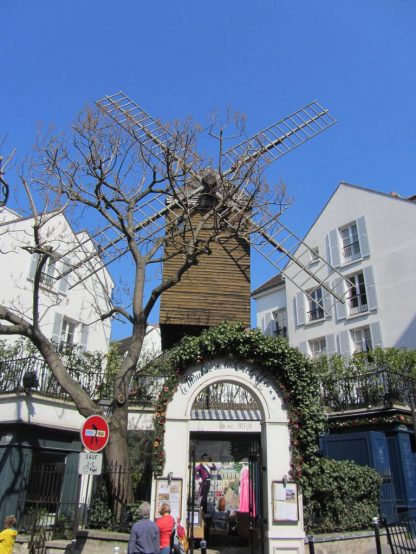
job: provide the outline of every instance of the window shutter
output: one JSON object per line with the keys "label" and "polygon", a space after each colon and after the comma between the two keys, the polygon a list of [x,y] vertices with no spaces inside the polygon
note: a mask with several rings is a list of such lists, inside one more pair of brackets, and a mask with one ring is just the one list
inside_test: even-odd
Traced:
{"label": "window shutter", "polygon": [[60,343],[61,337],[62,321],[63,317],[62,314],[56,313],[55,312],[51,341],[57,345]]}
{"label": "window shutter", "polygon": [[[326,289],[322,288],[323,295],[323,299],[322,303],[324,311],[324,315],[326,319],[331,319],[332,315],[332,296]],[[329,282],[325,282],[325,284],[329,289],[330,287]]]}
{"label": "window shutter", "polygon": [[357,229],[358,233],[360,248],[360,252],[362,257],[369,256],[370,251],[369,250],[369,245],[365,217],[363,216],[356,220]]}
{"label": "window shutter", "polygon": [[377,309],[377,302],[375,286],[374,279],[374,274],[373,269],[371,266],[364,268],[363,272],[368,305],[369,311]]}
{"label": "window shutter", "polygon": [[336,267],[341,265],[341,260],[339,244],[339,237],[338,228],[330,231],[327,237],[329,248],[329,255],[332,266]]}
{"label": "window shutter", "polygon": [[87,350],[88,336],[89,329],[88,325],[82,324],[81,327],[81,333],[80,342],[81,350],[85,352]]}
{"label": "window shutter", "polygon": [[306,324],[305,323],[305,308],[304,293],[300,292],[299,291],[296,295],[295,299],[296,313],[296,318],[297,324],[298,326]]}
{"label": "window shutter", "polygon": [[[64,295],[67,291],[69,282],[69,274],[67,274],[59,280],[59,292]],[[61,267],[61,271],[62,273],[69,269],[70,265],[69,264],[69,258],[63,258]]]}
{"label": "window shutter", "polygon": [[326,343],[327,355],[330,356],[336,353],[337,352],[335,339],[335,335],[334,334],[330,334],[325,336]]}
{"label": "window shutter", "polygon": [[349,331],[341,331],[339,334],[339,343],[340,351],[341,355],[346,356],[350,356],[351,352],[350,345],[350,336]]}
{"label": "window shutter", "polygon": [[267,312],[264,317],[264,327],[263,331],[265,335],[270,335],[270,323],[272,318],[271,317],[271,313],[269,312]]}
{"label": "window shutter", "polygon": [[[346,319],[346,302],[343,303],[335,299],[335,308],[337,320]],[[345,296],[344,281],[341,277],[337,277],[334,282],[334,290],[337,295],[345,300]]]}
{"label": "window shutter", "polygon": [[377,347],[381,348],[383,347],[383,343],[382,339],[380,322],[378,321],[371,324],[370,327],[371,336],[373,349]]}
{"label": "window shutter", "polygon": [[31,255],[31,262],[29,274],[29,279],[33,281],[34,281],[36,271],[38,263],[39,257],[37,253]]}
{"label": "window shutter", "polygon": [[300,352],[306,355],[308,354],[307,342],[305,341],[303,341],[299,343],[298,348]]}

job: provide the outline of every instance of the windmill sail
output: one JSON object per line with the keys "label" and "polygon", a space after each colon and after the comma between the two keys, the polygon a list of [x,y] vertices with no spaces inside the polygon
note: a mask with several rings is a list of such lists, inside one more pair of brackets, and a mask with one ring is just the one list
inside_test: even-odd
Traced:
{"label": "windmill sail", "polygon": [[232,148],[226,151],[223,155],[230,167],[224,171],[225,175],[236,172],[244,173],[246,167],[250,167],[254,164],[260,169],[273,162],[335,124],[336,120],[330,115],[328,110],[322,107],[316,100],[309,104]]}

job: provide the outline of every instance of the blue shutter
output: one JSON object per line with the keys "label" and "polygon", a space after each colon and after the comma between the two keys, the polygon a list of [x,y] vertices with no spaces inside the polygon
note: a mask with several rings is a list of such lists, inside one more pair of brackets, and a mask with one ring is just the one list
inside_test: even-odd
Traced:
{"label": "blue shutter", "polygon": [[330,231],[327,237],[328,244],[329,248],[329,254],[331,265],[334,267],[340,266],[341,262],[340,250],[339,245],[339,235],[338,228]]}
{"label": "blue shutter", "polygon": [[303,341],[299,343],[298,348],[300,352],[306,355],[308,354],[307,342],[305,341]]}
{"label": "blue shutter", "polygon": [[370,327],[371,336],[373,349],[377,347],[381,348],[383,347],[383,343],[382,339],[380,322],[378,321],[371,324]]}
{"label": "blue shutter", "polygon": [[299,291],[296,295],[295,299],[296,313],[296,318],[297,324],[298,326],[306,324],[305,323],[305,298],[304,293],[300,292]]}
{"label": "blue shutter", "polygon": [[365,286],[367,298],[368,305],[368,309],[371,311],[377,309],[377,300],[375,287],[374,278],[373,268],[370,266],[363,269]]}
{"label": "blue shutter", "polygon": [[350,356],[351,354],[350,339],[350,335],[349,331],[341,331],[339,334],[339,347],[341,355],[346,356]]}
{"label": "blue shutter", "polygon": [[[322,304],[324,311],[324,317],[329,320],[332,316],[332,296],[326,289],[322,288],[323,297]],[[325,282],[325,284],[329,289],[330,287],[329,282]]]}
{"label": "blue shutter", "polygon": [[337,277],[334,282],[334,290],[336,294],[344,299],[344,303],[343,303],[335,299],[335,308],[337,320],[346,319],[346,311],[345,294],[344,281],[341,277]]}
{"label": "blue shutter", "polygon": [[81,333],[80,342],[81,350],[85,352],[87,350],[88,336],[89,329],[88,325],[82,324],[81,327]]}
{"label": "blue shutter", "polygon": [[[59,291],[61,294],[65,294],[68,288],[69,280],[69,274],[61,278],[59,282]],[[63,273],[68,270],[70,266],[69,263],[69,258],[63,258],[61,268],[61,273]]]}
{"label": "blue shutter", "polygon": [[370,254],[366,223],[364,215],[356,220],[357,229],[358,233],[360,248],[360,252],[362,257],[370,256],[368,255]]}
{"label": "blue shutter", "polygon": [[60,343],[61,337],[62,322],[63,316],[59,313],[55,313],[54,321],[53,325],[52,334],[51,340],[57,345]]}
{"label": "blue shutter", "polygon": [[31,257],[31,263],[29,273],[29,279],[33,281],[35,277],[36,270],[38,265],[39,255],[37,254],[32,254]]}
{"label": "blue shutter", "polygon": [[326,343],[327,355],[330,356],[336,353],[337,352],[335,339],[335,335],[334,334],[330,334],[325,336]]}
{"label": "blue shutter", "polygon": [[267,312],[264,317],[264,324],[263,333],[267,335],[270,334],[270,330],[271,314],[270,312]]}

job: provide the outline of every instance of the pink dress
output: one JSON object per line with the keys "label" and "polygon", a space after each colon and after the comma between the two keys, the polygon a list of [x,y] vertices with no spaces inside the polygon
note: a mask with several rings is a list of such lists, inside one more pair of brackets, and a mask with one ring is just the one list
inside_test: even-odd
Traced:
{"label": "pink dress", "polygon": [[247,466],[244,466],[241,471],[240,476],[239,502],[239,512],[249,512],[249,493],[250,487],[252,492],[252,504],[253,502],[252,511],[252,515],[255,516],[256,514],[255,500],[254,495],[253,486],[249,479],[249,470]]}

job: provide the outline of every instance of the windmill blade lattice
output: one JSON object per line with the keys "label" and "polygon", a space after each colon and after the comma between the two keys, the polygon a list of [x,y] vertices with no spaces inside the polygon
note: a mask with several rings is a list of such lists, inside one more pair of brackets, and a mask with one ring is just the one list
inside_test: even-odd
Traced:
{"label": "windmill blade lattice", "polygon": [[230,167],[224,171],[224,175],[237,172],[244,173],[245,168],[254,165],[260,169],[273,162],[335,124],[336,120],[329,114],[328,110],[322,107],[316,100],[309,104],[232,148],[226,151],[223,155]]}
{"label": "windmill blade lattice", "polygon": [[168,153],[181,165],[185,165],[189,162],[198,160],[199,156],[191,150],[189,144],[180,141],[180,134],[174,134],[146,112],[129,97],[124,92],[120,91],[112,95],[108,95],[95,102],[101,111],[112,119],[137,140],[140,145],[146,149],[157,162],[165,162],[167,153]]}

